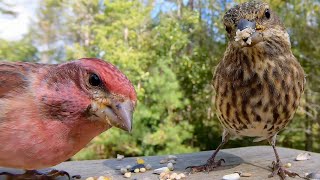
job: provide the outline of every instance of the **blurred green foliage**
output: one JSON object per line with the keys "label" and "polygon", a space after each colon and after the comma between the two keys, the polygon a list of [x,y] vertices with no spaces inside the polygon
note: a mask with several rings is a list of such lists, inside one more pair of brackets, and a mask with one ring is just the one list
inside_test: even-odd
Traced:
{"label": "blurred green foliage", "polygon": [[[83,57],[96,57],[104,59],[118,66],[120,70],[124,72],[134,84],[138,95],[138,105],[135,111],[133,132],[128,134],[117,129],[112,129],[95,138],[89,145],[74,157],[74,159],[91,159],[115,157],[117,153],[129,156],[184,153],[217,148],[221,138],[221,128],[215,114],[212,97],[215,97],[211,85],[212,73],[215,66],[222,57],[226,46],[225,31],[221,20],[225,11],[240,1],[222,0],[165,0],[161,1],[155,0],[123,0],[109,1],[95,0],[91,1],[81,0],[42,0],[37,11],[39,20],[30,26],[30,32],[22,41],[12,42],[1,40],[0,47],[0,59],[13,60],[37,61],[45,63],[54,63],[77,59]],[[273,10],[277,12],[286,25],[291,38],[293,52],[303,66],[308,76],[307,90],[293,121],[279,136],[277,143],[281,146],[320,152],[320,119],[319,115],[320,105],[320,81],[319,77],[320,69],[320,40],[318,36],[320,23],[320,1],[269,0]],[[267,142],[253,144],[251,138],[245,138],[241,140],[231,141],[225,147],[236,147],[263,144]]]}
{"label": "blurred green foliage", "polygon": [[2,39],[0,39],[0,60],[15,61],[22,61],[20,60],[29,61],[35,61],[38,59],[36,58],[37,48],[33,45],[32,45],[31,41],[29,38],[25,38],[19,41],[9,41]]}

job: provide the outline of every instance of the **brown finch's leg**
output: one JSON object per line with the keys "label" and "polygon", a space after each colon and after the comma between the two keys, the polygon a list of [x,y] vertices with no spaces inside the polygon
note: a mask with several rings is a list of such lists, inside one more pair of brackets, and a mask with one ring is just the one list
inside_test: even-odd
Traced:
{"label": "brown finch's leg", "polygon": [[70,180],[71,178],[80,179],[81,177],[77,175],[78,176],[74,176],[70,177],[69,173],[65,172],[67,171],[51,170],[50,172],[46,173],[42,173],[38,171],[34,170],[25,170],[27,171],[23,174],[16,174],[5,172],[1,172],[0,175],[5,175],[7,176],[7,180],[34,180],[53,180],[60,176],[65,176]]}
{"label": "brown finch's leg", "polygon": [[215,158],[219,151],[228,141],[230,137],[229,133],[225,130],[224,131],[222,137],[222,141],[212,155],[207,161],[207,163],[202,165],[196,166],[188,166],[186,169],[190,168],[191,170],[191,172],[197,172],[206,171],[208,172],[213,170],[217,167],[221,166],[221,163],[226,161],[223,159],[221,159],[216,162],[215,159]]}
{"label": "brown finch's leg", "polygon": [[277,174],[279,175],[282,180],[283,180],[287,177],[286,176],[292,177],[299,176],[300,178],[300,175],[294,172],[289,171],[285,169],[282,165],[282,162],[281,162],[277,151],[275,146],[276,142],[276,138],[277,134],[272,137],[268,139],[269,142],[272,146],[276,157],[276,161],[273,161],[272,164],[272,174],[269,175],[269,178],[275,176]]}

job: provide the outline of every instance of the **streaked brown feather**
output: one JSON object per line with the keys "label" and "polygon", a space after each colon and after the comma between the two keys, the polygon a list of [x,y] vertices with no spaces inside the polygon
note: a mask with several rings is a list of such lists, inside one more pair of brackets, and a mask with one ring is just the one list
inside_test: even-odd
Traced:
{"label": "streaked brown feather", "polygon": [[288,124],[292,118],[299,104],[300,98],[304,90],[305,79],[303,70],[299,63],[293,55],[291,51],[291,47],[287,33],[284,27],[275,15],[273,20],[267,21],[262,18],[256,18],[264,9],[267,4],[254,2],[249,2],[236,7],[228,11],[224,18],[224,23],[235,27],[240,18],[251,19],[266,26],[264,41],[252,47],[238,47],[233,44],[235,31],[228,34],[230,41],[226,50],[223,58],[216,68],[213,80],[213,85],[216,92],[215,103],[219,120],[227,131],[235,136],[253,136],[262,137],[266,139],[276,134]]}

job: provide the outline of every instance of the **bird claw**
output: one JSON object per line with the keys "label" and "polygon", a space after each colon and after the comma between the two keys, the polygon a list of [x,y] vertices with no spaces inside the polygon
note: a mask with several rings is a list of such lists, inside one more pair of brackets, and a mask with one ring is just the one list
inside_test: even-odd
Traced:
{"label": "bird claw", "polygon": [[282,166],[281,162],[277,162],[273,161],[272,164],[272,170],[273,172],[268,176],[269,178],[274,177],[277,173],[280,176],[281,180],[283,180],[288,176],[293,178],[297,176],[301,178],[304,178],[302,177],[297,173],[293,172],[292,172],[288,170],[287,170]]}
{"label": "bird claw", "polygon": [[49,176],[52,178],[55,178],[61,176],[67,176],[69,180],[72,179],[80,179],[81,177],[82,176],[78,175],[71,176],[71,177],[70,179],[70,175],[68,172],[61,170],[54,170],[56,169],[52,170],[47,174],[44,175]]}
{"label": "bird claw", "polygon": [[209,159],[206,164],[201,165],[197,166],[190,166],[186,167],[186,169],[190,169],[191,170],[190,173],[199,172],[204,172],[204,171],[208,172],[212,171],[216,168],[222,165],[222,162],[225,163],[225,160],[223,159],[221,159],[216,162],[215,163],[214,159]]}
{"label": "bird claw", "polygon": [[2,172],[1,171],[0,176],[3,175],[7,176],[10,179],[18,179],[16,180],[23,179],[28,179],[45,180],[53,180],[58,177],[61,176],[66,176],[69,180],[74,179],[79,179],[82,177],[78,175],[77,175],[70,177],[69,173],[65,171],[60,170],[62,171],[56,170],[54,169],[47,173],[43,173],[35,170],[28,170],[23,174],[15,174],[7,172]]}

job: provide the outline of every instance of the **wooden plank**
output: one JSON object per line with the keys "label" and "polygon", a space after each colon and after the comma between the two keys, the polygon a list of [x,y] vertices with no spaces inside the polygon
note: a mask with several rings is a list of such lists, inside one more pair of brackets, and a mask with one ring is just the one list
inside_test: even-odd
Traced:
{"label": "wooden plank", "polygon": [[[272,172],[268,168],[275,159],[273,151],[270,146],[251,146],[253,147],[248,147],[228,149],[224,149],[218,153],[217,158],[222,158],[226,160],[226,163],[215,171],[208,173],[197,173],[188,175],[189,174],[185,171],[185,167],[193,165],[198,165],[206,162],[206,161],[211,155],[213,151],[198,152],[200,153],[183,154],[177,155],[178,159],[177,163],[175,166],[175,172],[183,172],[189,176],[187,179],[193,180],[208,179],[221,179],[223,175],[229,174],[238,171],[251,173],[253,177],[246,177],[240,178],[247,180],[268,179],[268,175]],[[115,170],[116,166],[134,165],[136,158],[132,157],[130,158],[126,158],[120,161],[115,159],[99,160],[77,161],[64,162],[52,168],[66,171],[73,175],[77,174],[81,175],[83,179],[90,177],[106,176],[111,177],[116,180],[120,179],[124,179],[118,170]],[[303,175],[310,172],[316,172],[320,173],[320,154],[316,153],[311,153],[311,159],[306,161],[294,161],[295,157],[300,153],[304,151],[278,147],[278,151],[283,163],[291,163],[292,167],[287,169]],[[152,170],[145,173],[132,174],[131,179],[146,180],[154,180],[159,179],[157,175],[152,174]],[[150,156],[148,157],[142,157],[145,161],[153,166],[153,169],[165,166],[158,162],[166,156]],[[4,168],[0,168],[0,171],[16,171],[16,170]],[[279,177],[273,177],[269,180],[279,179]]]}

